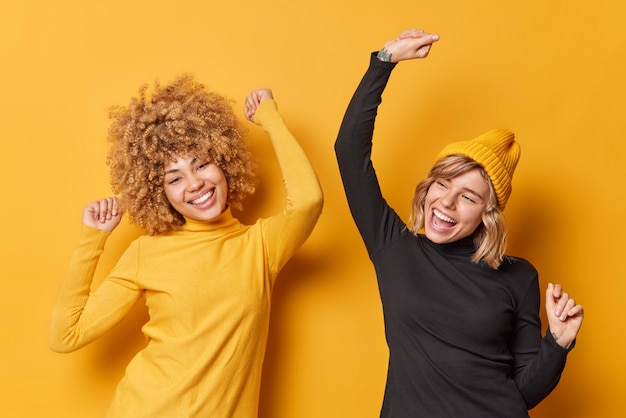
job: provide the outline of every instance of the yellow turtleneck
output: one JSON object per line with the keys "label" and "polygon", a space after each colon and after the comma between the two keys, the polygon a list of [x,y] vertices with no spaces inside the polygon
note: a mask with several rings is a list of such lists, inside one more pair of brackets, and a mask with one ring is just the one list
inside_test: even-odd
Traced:
{"label": "yellow turtleneck", "polygon": [[132,243],[100,286],[89,294],[93,275],[109,233],[83,226],[79,242],[53,312],[50,348],[59,352],[74,351],[97,338],[121,320],[135,303],[144,295],[150,318],[142,329],[149,343],[132,359],[116,391],[108,417],[256,417],[263,359],[267,340],[272,286],[278,272],[310,234],[321,213],[323,202],[322,192],[310,162],[284,123],[273,100],[265,100],[258,108],[255,119],[269,135],[280,164],[287,193],[286,204],[281,214],[259,220],[252,226],[243,225],[227,210],[214,220],[204,223],[187,220],[182,230],[154,236],[142,236]]}

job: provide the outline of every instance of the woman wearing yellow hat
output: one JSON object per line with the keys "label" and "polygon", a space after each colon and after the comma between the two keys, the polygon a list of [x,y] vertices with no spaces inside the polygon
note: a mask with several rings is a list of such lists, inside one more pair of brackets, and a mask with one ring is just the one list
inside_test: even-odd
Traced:
{"label": "woman wearing yellow hat", "polygon": [[450,144],[440,153],[427,178],[417,185],[408,225],[404,223],[383,198],[370,157],[375,120],[381,97],[393,69],[399,61],[426,57],[439,36],[409,29],[371,56],[370,64],[348,107],[335,144],[335,149],[350,209],[376,271],[384,313],[386,337],[390,352],[387,381],[380,417],[528,417],[528,412],[550,393],[558,382],[583,320],[583,309],[557,285],[549,284],[545,292],[548,330],[543,337],[539,314],[540,294],[537,270],[527,261],[506,255],[506,227],[502,213],[510,195],[512,176],[520,155],[520,149],[513,133],[500,129],[489,131],[474,139]]}

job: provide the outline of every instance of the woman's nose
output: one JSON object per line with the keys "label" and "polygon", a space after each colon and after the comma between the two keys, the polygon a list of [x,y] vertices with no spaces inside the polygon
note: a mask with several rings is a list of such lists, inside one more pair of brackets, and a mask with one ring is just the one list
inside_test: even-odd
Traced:
{"label": "woman's nose", "polygon": [[447,192],[440,199],[442,203],[445,207],[452,208],[454,205],[454,197],[452,193],[451,192]]}
{"label": "woman's nose", "polygon": [[188,185],[188,190],[191,191],[196,191],[202,188],[204,184],[204,182],[201,177],[195,176],[191,176]]}

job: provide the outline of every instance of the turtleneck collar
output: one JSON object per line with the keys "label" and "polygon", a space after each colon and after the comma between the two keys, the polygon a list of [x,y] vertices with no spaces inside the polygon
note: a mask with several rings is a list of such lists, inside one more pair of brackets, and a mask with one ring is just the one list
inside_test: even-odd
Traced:
{"label": "turtleneck collar", "polygon": [[474,243],[475,234],[468,236],[456,241],[450,243],[438,244],[434,242],[427,238],[425,234],[419,234],[423,239],[423,241],[433,248],[440,252],[444,253],[460,255],[473,255],[476,250]]}
{"label": "turtleneck collar", "polygon": [[185,217],[185,223],[182,228],[182,231],[189,232],[224,232],[238,229],[241,225],[238,219],[232,216],[231,210],[228,206],[219,216],[209,221],[196,221]]}

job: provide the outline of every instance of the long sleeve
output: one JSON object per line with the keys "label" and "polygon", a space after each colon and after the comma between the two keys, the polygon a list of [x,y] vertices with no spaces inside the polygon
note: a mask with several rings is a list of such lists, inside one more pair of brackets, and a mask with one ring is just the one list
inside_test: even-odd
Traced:
{"label": "long sleeve", "polygon": [[323,193],[315,172],[307,156],[285,124],[274,100],[265,100],[260,104],[255,116],[255,120],[269,135],[280,166],[286,191],[286,201],[285,206],[281,214],[268,218],[266,229],[268,240],[267,250],[271,269],[277,273],[294,253],[306,240],[310,235],[321,213],[323,206]]}
{"label": "long sleeve", "polygon": [[335,151],[348,203],[355,222],[361,234],[370,256],[379,248],[388,244],[404,228],[404,224],[383,198],[373,165],[371,161],[372,141],[377,110],[382,101],[382,95],[395,64],[378,60],[375,54],[371,54],[369,67],[354,94],[345,113],[335,144]]}
{"label": "long sleeve", "polygon": [[130,281],[110,279],[104,281],[92,294],[91,285],[98,262],[106,241],[110,233],[91,228],[83,225],[79,244],[73,254],[68,271],[60,289],[52,314],[51,327],[49,339],[49,347],[56,352],[69,352],[77,350],[95,339],[111,328],[121,320],[140,297],[142,292]]}
{"label": "long sleeve", "polygon": [[451,243],[436,244],[423,234],[412,234],[383,197],[371,159],[375,120],[383,93],[395,64],[380,61],[372,53],[369,67],[350,101],[335,143],[335,150],[349,207],[375,269],[382,303],[389,354],[389,364],[381,417],[435,416],[440,417],[528,417],[527,411],[548,395],[558,382],[565,363],[565,352],[548,335],[542,339],[539,312],[540,297],[537,272],[531,264],[521,259],[494,270],[483,263],[473,263],[471,259],[476,250],[472,235]]}
{"label": "long sleeve", "polygon": [[540,295],[537,277],[520,302],[514,326],[515,331],[513,337],[510,350],[513,357],[513,372],[514,378],[528,409],[533,408],[549,395],[557,385],[565,366],[568,350],[559,346],[548,331],[545,336],[541,339],[541,322],[538,315],[540,304]]}

